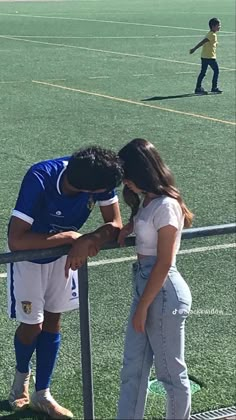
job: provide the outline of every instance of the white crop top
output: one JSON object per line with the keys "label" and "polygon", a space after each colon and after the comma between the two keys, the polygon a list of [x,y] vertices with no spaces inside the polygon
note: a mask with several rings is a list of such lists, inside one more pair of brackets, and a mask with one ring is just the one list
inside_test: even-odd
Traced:
{"label": "white crop top", "polygon": [[134,232],[136,236],[136,249],[137,253],[144,255],[156,256],[157,254],[158,230],[163,227],[169,225],[176,227],[177,231],[175,249],[175,256],[177,253],[180,246],[181,236],[184,223],[184,216],[181,208],[177,200],[164,195],[154,199],[144,208],[142,203],[134,219]]}

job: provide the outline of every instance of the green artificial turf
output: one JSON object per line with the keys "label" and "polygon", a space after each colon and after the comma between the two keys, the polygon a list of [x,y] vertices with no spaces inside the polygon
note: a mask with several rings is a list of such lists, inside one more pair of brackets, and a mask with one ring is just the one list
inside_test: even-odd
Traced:
{"label": "green artificial turf", "polygon": [[[69,154],[82,145],[97,144],[117,150],[134,137],[145,137],[155,144],[172,170],[185,200],[195,214],[194,227],[235,222],[235,29],[233,0],[215,1],[214,8],[211,0],[154,0],[103,0],[89,1],[34,1],[0,2],[0,52],[1,56],[0,89],[1,160],[0,171],[0,251],[5,251],[8,218],[15,202],[22,177],[29,166],[39,160]],[[203,384],[201,390],[193,395],[193,413],[234,404],[234,350],[235,340],[234,287],[235,269],[232,249],[223,248],[234,242],[234,235],[226,236],[183,241],[181,248],[210,247],[204,251],[179,256],[179,267],[189,282],[193,296],[193,312],[188,319],[186,353],[190,374]],[[130,278],[130,261],[89,268],[94,382],[95,412],[97,418],[115,418],[125,326],[131,297]],[[78,312],[65,315],[63,322],[63,344],[52,387],[55,397],[74,411],[76,418],[83,418],[83,406],[81,380],[79,324]],[[198,43],[208,30],[208,20],[214,15],[222,20],[217,56],[220,69],[220,86],[224,91],[223,95],[194,96],[193,92],[200,67],[200,50],[189,56],[189,49]],[[0,277],[0,414],[6,418],[17,418],[9,410],[6,401],[14,369],[12,339],[16,324],[7,320],[5,279]],[[164,396],[149,393],[145,418],[159,418],[164,416]],[[94,260],[133,256],[134,249],[104,251]],[[94,229],[102,220],[96,209],[83,231]],[[128,211],[121,200],[121,208],[124,221],[128,219]],[[211,69],[203,85],[209,89],[211,85]],[[18,415],[24,418],[35,418],[31,412]],[[224,247],[220,250],[211,250],[220,244]],[[5,273],[6,267],[1,265],[0,272]]]}

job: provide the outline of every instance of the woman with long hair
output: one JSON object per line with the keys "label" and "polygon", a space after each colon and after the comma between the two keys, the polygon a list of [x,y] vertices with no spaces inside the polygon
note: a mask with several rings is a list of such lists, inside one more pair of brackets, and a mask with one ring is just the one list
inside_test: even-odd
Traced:
{"label": "woman with long hair", "polygon": [[137,261],[133,266],[133,277],[134,295],[129,318],[126,335],[117,419],[143,419],[150,370],[154,360],[157,378],[162,382],[167,394],[166,419],[181,420],[190,418],[191,400],[190,386],[184,356],[185,321],[191,307],[191,293],[187,284],[176,268],[176,255],[180,246],[182,229],[191,225],[193,216],[185,204],[178,190],[175,186],[173,177],[169,169],[163,161],[153,144],[143,139],[134,139],[120,150],[119,156],[123,162],[124,172],[124,188],[123,193],[125,202],[131,209],[130,221],[124,226],[119,235],[118,241],[122,247],[126,236],[134,232],[136,236]]}

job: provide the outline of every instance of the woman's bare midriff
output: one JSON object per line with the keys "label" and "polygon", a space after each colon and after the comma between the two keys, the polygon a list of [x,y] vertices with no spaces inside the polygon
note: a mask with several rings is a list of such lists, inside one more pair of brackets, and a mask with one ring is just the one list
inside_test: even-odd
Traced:
{"label": "woman's bare midriff", "polygon": [[138,253],[137,256],[138,259],[146,258],[147,256],[148,255],[143,255]]}

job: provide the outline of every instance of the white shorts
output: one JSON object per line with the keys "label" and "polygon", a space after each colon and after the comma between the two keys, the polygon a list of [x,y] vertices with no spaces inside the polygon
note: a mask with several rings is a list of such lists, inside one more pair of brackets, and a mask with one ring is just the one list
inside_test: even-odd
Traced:
{"label": "white shorts", "polygon": [[8,310],[10,318],[15,318],[22,323],[31,324],[35,324],[42,323],[44,319],[44,311],[55,313],[60,313],[79,308],[78,279],[78,272],[70,270],[68,279],[66,279],[64,269],[66,261],[66,255],[54,261],[46,264],[38,264],[30,262],[19,262],[8,264]]}

